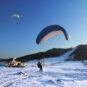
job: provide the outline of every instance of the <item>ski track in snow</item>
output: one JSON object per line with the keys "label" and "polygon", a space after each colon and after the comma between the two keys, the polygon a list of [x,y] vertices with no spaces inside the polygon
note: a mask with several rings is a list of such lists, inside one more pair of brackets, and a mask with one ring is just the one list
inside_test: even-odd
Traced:
{"label": "ski track in snow", "polygon": [[[66,62],[66,61],[64,62],[63,60],[67,58],[67,56],[75,50],[75,49],[63,55],[58,58],[50,58],[45,60],[45,65],[43,67],[43,72],[39,72],[39,70],[36,65],[37,63],[37,61],[33,61],[27,62],[25,67],[23,68],[12,68],[4,67],[0,67],[0,87],[87,87],[87,65],[86,67],[83,63],[76,61],[70,61]],[[55,64],[59,61],[63,61],[63,62]],[[23,72],[26,74],[24,75],[19,72]]]}

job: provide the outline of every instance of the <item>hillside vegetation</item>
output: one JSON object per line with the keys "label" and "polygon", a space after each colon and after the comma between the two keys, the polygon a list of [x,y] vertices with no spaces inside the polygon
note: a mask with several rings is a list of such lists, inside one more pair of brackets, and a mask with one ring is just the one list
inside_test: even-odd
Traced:
{"label": "hillside vegetation", "polygon": [[[19,57],[15,60],[19,61],[24,62],[37,59],[39,60],[44,58],[57,57],[58,57],[71,50],[75,48],[65,48],[67,49],[59,48],[54,48],[52,49],[51,49],[45,52],[41,52],[37,53],[24,56],[20,57]],[[83,60],[87,60],[87,45],[78,45],[75,50],[75,51],[70,54],[67,58],[67,60],[79,60],[77,61]],[[13,59],[11,58],[5,59],[1,58],[0,61],[7,62],[11,61]]]}

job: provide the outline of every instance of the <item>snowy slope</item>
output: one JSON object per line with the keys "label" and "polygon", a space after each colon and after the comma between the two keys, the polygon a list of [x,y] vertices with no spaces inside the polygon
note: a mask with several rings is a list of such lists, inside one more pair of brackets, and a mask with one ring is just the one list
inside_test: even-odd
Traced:
{"label": "snowy slope", "polygon": [[[0,67],[0,87],[87,87],[87,65],[86,67],[83,63],[76,61],[75,62],[73,61],[65,62],[63,60],[67,58],[69,54],[73,52],[75,49],[61,56],[59,57],[61,58],[53,58],[45,59],[43,68],[43,72],[39,72],[39,70],[36,65],[38,61],[37,60],[28,62],[24,65],[27,65],[23,68],[14,68]],[[62,61],[64,62],[58,63],[58,62],[58,61]],[[20,72],[24,72],[24,74],[23,74]]]}

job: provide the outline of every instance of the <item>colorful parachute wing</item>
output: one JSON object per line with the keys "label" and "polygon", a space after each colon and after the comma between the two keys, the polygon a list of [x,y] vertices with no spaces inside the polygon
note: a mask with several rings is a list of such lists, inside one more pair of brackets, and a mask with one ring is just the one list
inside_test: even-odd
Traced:
{"label": "colorful parachute wing", "polygon": [[20,15],[16,14],[14,14],[10,17],[15,17],[20,18]]}
{"label": "colorful parachute wing", "polygon": [[62,27],[58,25],[51,25],[47,27],[42,30],[37,37],[36,42],[37,44],[41,44],[48,40],[50,38],[56,35],[64,34],[66,39],[66,40],[70,40],[70,36],[68,32]]}

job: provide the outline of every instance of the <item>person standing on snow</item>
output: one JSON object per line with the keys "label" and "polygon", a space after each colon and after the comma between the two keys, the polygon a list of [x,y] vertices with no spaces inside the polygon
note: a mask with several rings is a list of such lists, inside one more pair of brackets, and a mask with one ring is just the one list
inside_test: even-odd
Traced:
{"label": "person standing on snow", "polygon": [[38,68],[40,68],[40,70],[38,71],[42,72],[43,70],[42,63],[39,61],[37,64]]}

